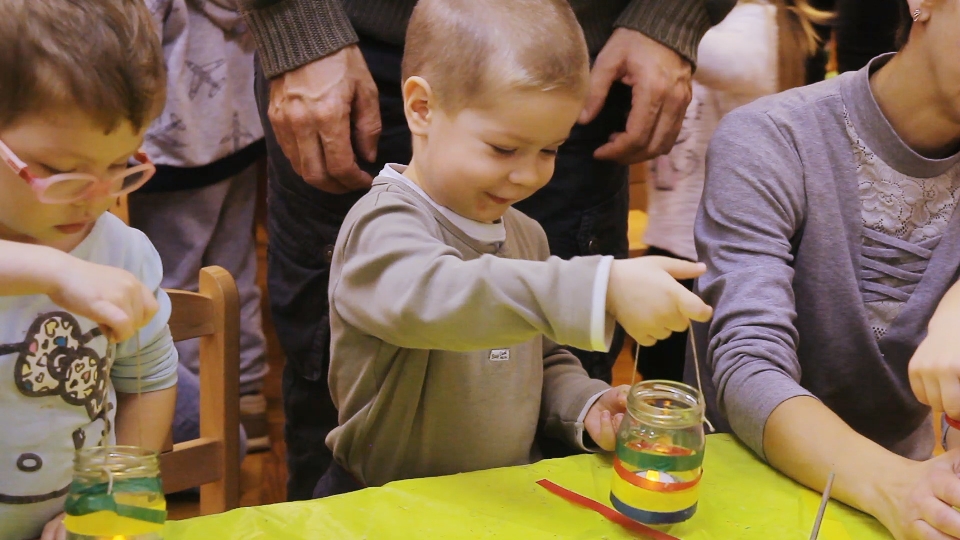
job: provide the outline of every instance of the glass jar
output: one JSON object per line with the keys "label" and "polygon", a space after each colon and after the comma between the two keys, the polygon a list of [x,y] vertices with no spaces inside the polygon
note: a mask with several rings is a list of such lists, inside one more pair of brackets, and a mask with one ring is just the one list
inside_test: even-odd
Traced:
{"label": "glass jar", "polygon": [[166,504],[159,475],[159,455],[155,452],[133,446],[105,446],[78,450],[75,457],[73,480],[65,504],[66,517],[64,521],[68,540],[161,540],[166,514]]}
{"label": "glass jar", "polygon": [[650,525],[662,525],[682,522],[691,518],[696,512],[706,439],[703,426],[704,407],[700,392],[684,383],[660,380],[649,380],[635,384],[628,392],[627,409],[618,431],[610,498],[613,505],[619,512],[636,521]]}

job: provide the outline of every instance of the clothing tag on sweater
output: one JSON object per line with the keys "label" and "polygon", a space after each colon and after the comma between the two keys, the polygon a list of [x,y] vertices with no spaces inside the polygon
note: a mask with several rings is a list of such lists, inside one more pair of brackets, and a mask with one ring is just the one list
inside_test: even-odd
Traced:
{"label": "clothing tag on sweater", "polygon": [[496,349],[495,350],[491,350],[489,360],[496,362],[509,361],[510,357],[510,349]]}

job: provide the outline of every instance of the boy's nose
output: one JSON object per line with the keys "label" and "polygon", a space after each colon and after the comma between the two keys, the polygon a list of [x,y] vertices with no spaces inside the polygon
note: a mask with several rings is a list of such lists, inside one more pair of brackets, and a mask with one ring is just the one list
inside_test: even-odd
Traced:
{"label": "boy's nose", "polygon": [[537,163],[527,163],[511,172],[510,179],[511,183],[527,187],[537,187],[542,181],[541,179],[542,173]]}

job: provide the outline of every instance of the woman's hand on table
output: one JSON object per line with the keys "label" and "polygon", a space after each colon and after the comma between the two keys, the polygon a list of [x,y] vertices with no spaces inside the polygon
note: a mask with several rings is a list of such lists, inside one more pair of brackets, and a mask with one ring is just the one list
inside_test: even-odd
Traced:
{"label": "woman's hand on table", "polygon": [[897,540],[948,540],[960,538],[960,511],[953,509],[960,506],[960,451],[952,451],[924,462],[912,462],[899,469],[888,471],[889,481],[878,490],[879,506],[870,510],[872,514],[886,527]]}
{"label": "woman's hand on table", "polygon": [[627,394],[629,389],[629,385],[622,385],[606,391],[589,409],[584,419],[584,426],[590,436],[599,447],[606,451],[613,451],[616,447],[616,434],[626,409]]}

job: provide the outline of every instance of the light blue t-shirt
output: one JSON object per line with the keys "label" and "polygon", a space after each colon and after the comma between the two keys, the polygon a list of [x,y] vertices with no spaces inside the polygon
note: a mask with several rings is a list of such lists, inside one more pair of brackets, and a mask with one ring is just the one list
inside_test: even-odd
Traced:
{"label": "light blue t-shirt", "polygon": [[138,358],[142,391],[156,391],[175,385],[178,357],[167,325],[171,308],[169,298],[159,286],[163,268],[158,254],[145,235],[106,213],[71,255],[90,262],[126,269],[154,291],[161,307],[149,324],[140,330],[141,351],[138,357],[136,338],[111,346],[93,321],[64,311],[44,295],[0,297],[0,476],[0,539],[14,540],[38,538],[45,523],[60,513],[71,479],[75,449],[115,443],[114,423],[117,403],[116,392],[137,393]]}

